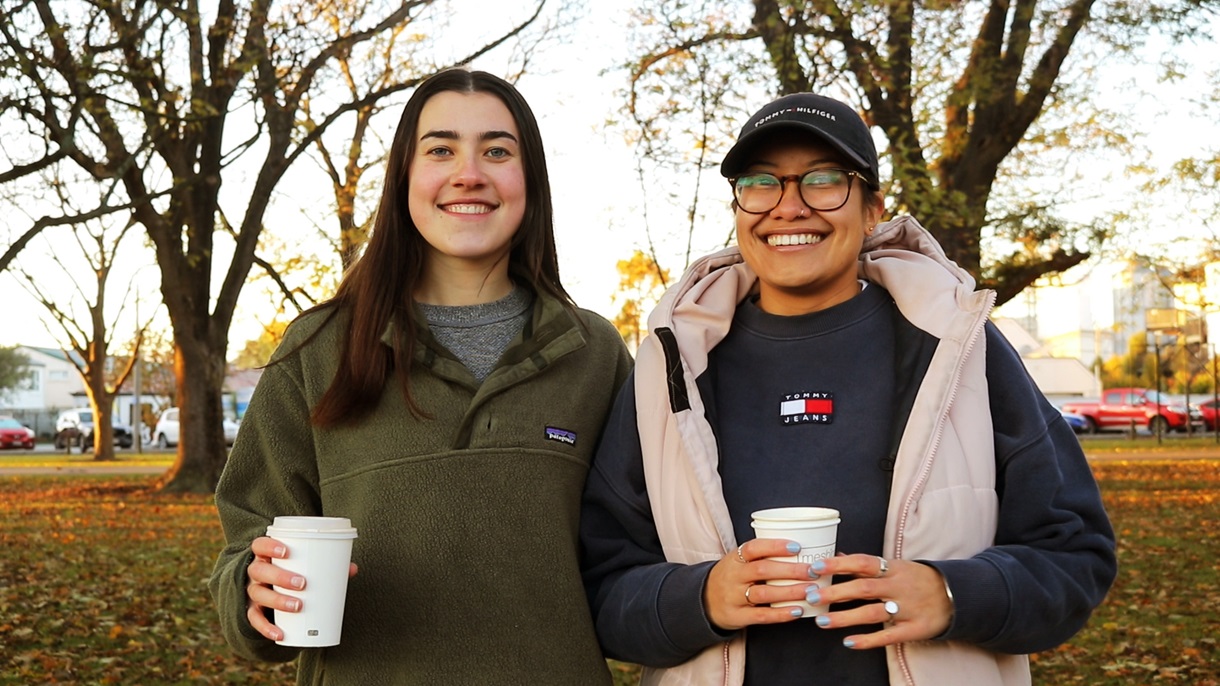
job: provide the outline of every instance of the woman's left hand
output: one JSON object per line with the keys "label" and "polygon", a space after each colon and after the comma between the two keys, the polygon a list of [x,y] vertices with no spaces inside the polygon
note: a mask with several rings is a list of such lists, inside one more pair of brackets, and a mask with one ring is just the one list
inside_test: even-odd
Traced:
{"label": "woman's left hand", "polygon": [[883,630],[871,633],[848,636],[844,641],[844,646],[855,649],[871,649],[893,644],[930,639],[941,634],[949,627],[953,610],[942,576],[933,566],[902,560],[887,560],[882,575],[882,559],[874,555],[853,554],[838,556],[815,563],[814,570],[821,575],[855,576],[850,580],[833,584],[820,590],[820,599],[810,599],[813,604],[875,600],[851,609],[833,612],[817,618],[818,625],[824,628],[836,628],[883,623]]}

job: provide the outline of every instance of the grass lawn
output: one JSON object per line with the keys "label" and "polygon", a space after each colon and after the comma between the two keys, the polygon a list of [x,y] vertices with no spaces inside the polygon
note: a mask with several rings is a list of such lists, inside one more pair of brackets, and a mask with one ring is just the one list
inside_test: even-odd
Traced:
{"label": "grass lawn", "polygon": [[[0,684],[139,684],[292,683],[293,666],[254,664],[233,656],[221,640],[205,583],[222,540],[210,497],[149,495],[145,490],[154,477],[105,475],[77,476],[0,476]],[[1120,540],[1120,578],[1108,599],[1081,633],[1057,651],[1032,656],[1035,684],[1180,684],[1220,686],[1220,662],[1216,661],[1220,600],[1220,538],[1217,534],[1220,493],[1220,458],[1177,461],[1109,459],[1094,466]],[[621,685],[636,683],[636,671],[627,665],[611,664]]]}
{"label": "grass lawn", "polygon": [[11,450],[0,452],[0,468],[8,467],[13,468],[30,467],[68,468],[81,467],[120,468],[134,465],[170,467],[177,456],[172,452],[149,450],[139,454],[129,450],[115,450],[116,459],[112,461],[97,461],[91,452],[82,454],[75,448],[72,453],[60,452],[49,453],[20,450]]}

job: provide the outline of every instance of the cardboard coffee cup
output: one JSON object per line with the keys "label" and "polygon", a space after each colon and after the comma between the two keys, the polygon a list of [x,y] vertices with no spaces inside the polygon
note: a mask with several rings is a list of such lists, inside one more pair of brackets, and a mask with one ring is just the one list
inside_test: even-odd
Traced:
{"label": "cardboard coffee cup", "polygon": [[299,590],[277,586],[272,587],[278,592],[301,599],[301,609],[296,612],[274,611],[274,622],[285,634],[279,645],[302,647],[325,647],[339,644],[348,583],[352,544],[357,535],[348,518],[335,517],[279,516],[267,530],[268,536],[285,544],[289,556],[284,559],[272,558],[272,564],[304,577],[306,588]]}
{"label": "cardboard coffee cup", "polygon": [[[834,557],[838,525],[840,521],[839,511],[831,508],[815,507],[783,507],[752,512],[752,526],[758,538],[794,540],[802,546],[797,555],[769,558],[778,561],[811,564],[818,560]],[[804,611],[802,618],[815,617],[828,611],[827,605],[811,605],[803,600],[772,603],[772,607],[801,607]],[[824,588],[831,583],[831,575],[824,575],[816,580],[768,580],[767,585],[808,585],[812,582],[819,588]]]}

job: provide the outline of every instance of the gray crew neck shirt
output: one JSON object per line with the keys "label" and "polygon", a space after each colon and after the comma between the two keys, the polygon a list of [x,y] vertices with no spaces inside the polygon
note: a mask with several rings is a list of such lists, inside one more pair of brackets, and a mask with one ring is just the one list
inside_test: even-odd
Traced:
{"label": "gray crew neck shirt", "polygon": [[493,302],[466,306],[446,306],[417,303],[436,340],[458,358],[480,384],[487,378],[507,348],[523,329],[531,310],[534,298],[529,290],[515,285],[513,290],[505,297]]}

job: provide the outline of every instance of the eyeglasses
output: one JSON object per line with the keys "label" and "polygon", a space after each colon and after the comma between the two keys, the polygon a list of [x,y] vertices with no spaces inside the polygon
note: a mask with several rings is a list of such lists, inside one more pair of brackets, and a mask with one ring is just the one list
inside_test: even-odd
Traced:
{"label": "eyeglasses", "polygon": [[765,172],[750,173],[729,179],[738,207],[748,214],[765,214],[776,208],[780,204],[785,189],[789,181],[796,181],[802,201],[811,209],[817,211],[834,211],[845,205],[849,199],[854,179],[860,176],[857,172],[833,168],[825,168],[781,177]]}

